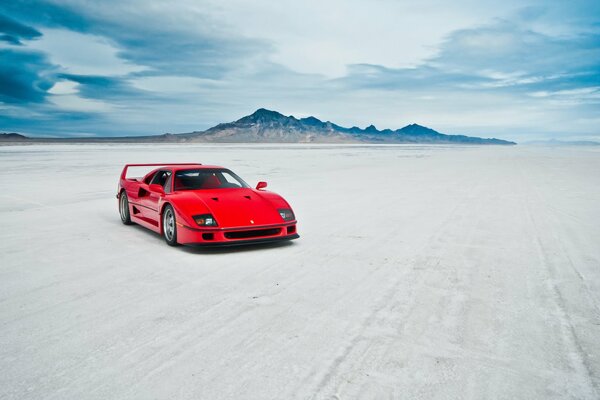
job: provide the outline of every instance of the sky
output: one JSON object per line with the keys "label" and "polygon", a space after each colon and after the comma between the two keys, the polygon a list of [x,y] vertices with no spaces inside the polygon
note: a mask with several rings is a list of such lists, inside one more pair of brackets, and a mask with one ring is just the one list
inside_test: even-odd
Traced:
{"label": "sky", "polygon": [[519,141],[554,139],[571,140],[600,140],[600,0],[545,1],[535,0],[474,1],[310,0],[187,0],[21,1],[0,2],[0,132],[18,132],[33,136],[112,136],[175,133],[204,130],[219,123],[234,121],[262,107],[298,117],[314,116],[340,125],[397,129],[413,122],[447,133],[502,138]]}

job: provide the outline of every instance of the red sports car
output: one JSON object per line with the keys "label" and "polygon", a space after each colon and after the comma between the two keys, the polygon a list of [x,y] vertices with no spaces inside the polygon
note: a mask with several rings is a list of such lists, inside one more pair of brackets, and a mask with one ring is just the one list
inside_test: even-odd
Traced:
{"label": "red sports car", "polygon": [[[163,235],[168,245],[189,244],[210,246],[250,244],[294,239],[298,238],[295,216],[290,206],[281,196],[263,189],[267,186],[266,182],[259,182],[255,190],[232,171],[222,167],[192,163],[188,164],[126,164],[119,180],[117,198],[122,222],[127,225],[134,222]],[[128,167],[146,167],[159,166],[141,178],[127,178]]]}

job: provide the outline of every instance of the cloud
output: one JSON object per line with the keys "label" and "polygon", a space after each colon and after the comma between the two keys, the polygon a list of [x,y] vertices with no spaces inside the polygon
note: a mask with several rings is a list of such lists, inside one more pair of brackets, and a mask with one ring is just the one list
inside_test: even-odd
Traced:
{"label": "cloud", "polygon": [[78,93],[78,86],[79,86],[76,82],[70,81],[58,81],[46,92],[57,95],[68,94],[73,94]]}
{"label": "cloud", "polygon": [[113,44],[106,37],[88,34],[84,34],[64,29],[42,29],[43,36],[26,47],[48,54],[49,61],[58,66],[66,73],[84,75],[105,75],[116,76],[143,71],[147,68],[126,61],[119,57],[120,49]]}
{"label": "cloud", "polygon": [[323,75],[329,78],[340,78],[346,74],[346,66],[354,64],[370,64],[390,68],[416,67],[436,54],[439,42],[452,31],[486,21],[491,11],[501,14],[515,8],[515,1],[494,2],[490,0],[453,2],[452,7],[445,7],[435,0],[425,0],[418,2],[411,2],[388,0],[371,1],[351,0],[306,0],[297,2],[260,0],[250,2],[243,0],[231,0],[225,3],[215,0],[209,2],[209,14],[228,22],[245,36],[266,38],[272,45],[273,50],[269,56],[270,60],[296,72]]}
{"label": "cloud", "polygon": [[53,65],[49,63],[46,57],[42,53],[27,51],[20,49],[15,50],[11,49],[0,49],[0,87],[0,101],[10,103],[39,103],[44,101],[47,95],[46,91],[53,86],[53,76],[55,69]]}
{"label": "cloud", "polygon": [[553,37],[528,30],[524,27],[503,21],[491,25],[453,32],[441,43],[438,54],[419,67],[392,69],[376,65],[359,64],[350,66],[348,75],[339,81],[350,86],[395,90],[400,88],[491,89],[507,88],[529,90],[536,87],[556,88],[575,87],[583,85],[597,84],[600,77],[600,34],[583,34],[571,37]]}
{"label": "cloud", "polygon": [[0,41],[3,41],[13,45],[22,45],[21,40],[25,39],[30,40],[41,36],[41,33],[29,26],[20,23],[4,15],[0,14]]}
{"label": "cloud", "polygon": [[54,105],[59,109],[64,111],[71,112],[101,113],[112,112],[113,108],[111,104],[106,102],[91,99],[80,96],[77,94],[64,93],[57,96],[53,96],[50,101]]}
{"label": "cloud", "polygon": [[588,33],[565,37],[556,37],[533,31],[524,26],[506,21],[501,21],[492,25],[478,28],[457,31],[450,35],[442,45],[440,53],[432,62],[438,69],[476,76],[480,75],[495,81],[507,81],[513,84],[538,84],[542,82],[546,84],[566,83],[569,77],[578,76],[597,76],[600,65],[600,33]]}
{"label": "cloud", "polygon": [[[33,24],[40,24],[52,29],[50,33],[56,37],[61,31],[63,36],[71,33],[65,44],[64,37],[47,38],[51,46],[48,50],[66,57],[80,57],[71,50],[77,48],[88,54],[86,43],[80,35],[94,37],[93,43],[113,46],[114,50],[110,56],[117,55],[121,61],[146,68],[149,74],[165,74],[212,78],[222,78],[225,73],[245,68],[249,59],[260,60],[271,50],[268,41],[235,35],[232,30],[237,28],[209,18],[206,7],[197,6],[196,2],[154,3],[150,7],[146,1],[107,1],[99,3],[80,1],[67,1],[59,3],[48,1],[24,1],[11,3],[5,7],[14,15]],[[111,53],[109,49],[104,49],[104,53]]]}

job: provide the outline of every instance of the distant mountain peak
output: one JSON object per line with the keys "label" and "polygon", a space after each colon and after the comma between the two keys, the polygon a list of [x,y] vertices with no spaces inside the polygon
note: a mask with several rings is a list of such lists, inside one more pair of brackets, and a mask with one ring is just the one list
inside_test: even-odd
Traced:
{"label": "distant mountain peak", "polygon": [[267,108],[259,108],[250,116],[275,116],[279,117],[284,115],[276,111],[265,109]]}
{"label": "distant mountain peak", "polygon": [[249,122],[268,122],[274,120],[279,120],[286,119],[292,117],[287,117],[280,113],[276,111],[269,110],[264,108],[258,108],[255,112],[236,121],[240,123]]}
{"label": "distant mountain peak", "polygon": [[308,116],[310,117],[302,118],[301,117],[301,121],[303,121],[307,123],[321,123],[323,122],[313,116]]}
{"label": "distant mountain peak", "polygon": [[311,116],[308,117],[299,119],[300,122],[308,127],[315,127],[320,128],[324,127],[327,123],[324,122],[315,117]]}
{"label": "distant mountain peak", "polygon": [[395,131],[398,133],[415,135],[426,134],[440,134],[440,133],[430,128],[414,123],[413,123]]}
{"label": "distant mountain peak", "polygon": [[21,141],[28,140],[29,138],[21,134],[12,132],[10,133],[0,133],[0,141]]}

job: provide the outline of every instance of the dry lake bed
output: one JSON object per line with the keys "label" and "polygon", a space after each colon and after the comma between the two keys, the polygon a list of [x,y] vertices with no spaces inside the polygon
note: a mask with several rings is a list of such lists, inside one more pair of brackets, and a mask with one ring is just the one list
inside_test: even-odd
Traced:
{"label": "dry lake bed", "polygon": [[[598,399],[600,395],[600,148],[540,147],[265,145],[34,145],[0,147],[0,399],[563,399]],[[288,244],[220,250],[168,247],[161,237],[137,226],[121,225],[115,197],[118,177],[125,162],[192,162],[228,166],[253,185],[261,179],[293,204],[301,238]]]}

